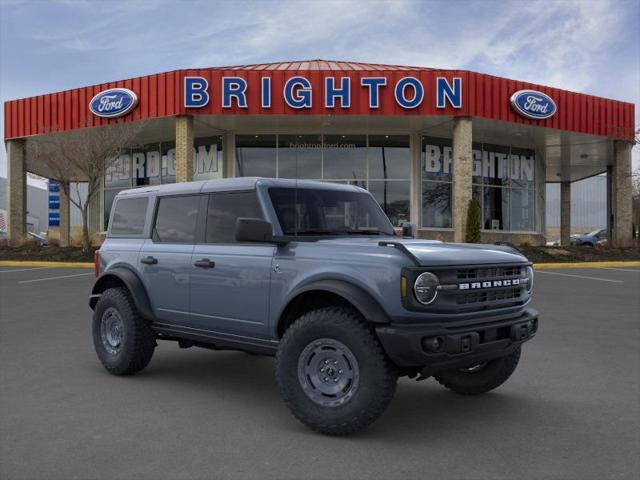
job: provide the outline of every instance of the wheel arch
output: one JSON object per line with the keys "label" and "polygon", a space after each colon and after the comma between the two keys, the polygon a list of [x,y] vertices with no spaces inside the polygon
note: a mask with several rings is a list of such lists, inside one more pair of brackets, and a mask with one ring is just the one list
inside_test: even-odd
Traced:
{"label": "wheel arch", "polygon": [[90,298],[89,305],[94,310],[97,302],[103,292],[109,288],[120,287],[126,287],[133,299],[136,307],[139,312],[146,320],[153,320],[153,313],[147,292],[139,276],[131,270],[125,267],[115,267],[102,274],[96,281],[93,287]]}
{"label": "wheel arch", "polygon": [[285,302],[285,306],[280,312],[277,318],[276,333],[278,338],[281,338],[285,331],[294,320],[303,314],[316,309],[328,306],[341,305],[355,309],[369,322],[379,324],[390,323],[389,316],[377,300],[373,298],[370,294],[358,286],[343,280],[322,280],[311,283],[292,292]]}

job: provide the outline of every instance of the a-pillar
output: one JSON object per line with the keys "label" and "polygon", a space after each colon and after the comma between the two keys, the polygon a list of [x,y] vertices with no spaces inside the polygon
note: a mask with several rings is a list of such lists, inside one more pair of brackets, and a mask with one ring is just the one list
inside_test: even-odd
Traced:
{"label": "a-pillar", "polygon": [[27,199],[25,155],[26,144],[23,139],[6,141],[7,153],[7,187],[8,233],[10,245],[19,245],[25,238],[27,232],[26,221],[26,203]]}
{"label": "a-pillar", "polygon": [[611,230],[609,234],[611,245],[619,247],[630,246],[632,239],[632,142],[616,141],[615,146],[615,156],[613,168],[609,170],[612,176],[610,184],[611,190],[610,212],[611,224]]}
{"label": "a-pillar", "polygon": [[175,126],[176,163],[176,182],[188,182],[193,180],[194,162],[194,137],[193,116],[184,115],[176,117]]}
{"label": "a-pillar", "polygon": [[571,224],[571,181],[562,181],[560,185],[560,242],[562,246],[570,246]]}
{"label": "a-pillar", "polygon": [[454,242],[463,242],[465,238],[468,208],[472,195],[472,176],[473,170],[472,147],[472,121],[470,117],[456,117],[454,120],[453,135],[453,150],[452,154],[453,172],[453,190],[452,194],[453,208],[453,218]]}
{"label": "a-pillar", "polygon": [[70,246],[70,205],[69,194],[68,194],[70,186],[68,182],[64,184],[60,181],[60,203],[59,238],[60,246],[65,247]]}

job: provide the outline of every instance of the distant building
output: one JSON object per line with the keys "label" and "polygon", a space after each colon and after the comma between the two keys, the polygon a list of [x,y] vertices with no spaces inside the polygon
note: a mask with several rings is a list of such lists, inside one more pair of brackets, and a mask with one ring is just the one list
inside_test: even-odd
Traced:
{"label": "distant building", "polygon": [[[27,230],[38,234],[47,230],[48,226],[48,193],[46,189],[41,188],[31,185],[27,185]],[[7,217],[7,179],[0,176],[0,218],[0,224],[4,223],[6,229]]]}

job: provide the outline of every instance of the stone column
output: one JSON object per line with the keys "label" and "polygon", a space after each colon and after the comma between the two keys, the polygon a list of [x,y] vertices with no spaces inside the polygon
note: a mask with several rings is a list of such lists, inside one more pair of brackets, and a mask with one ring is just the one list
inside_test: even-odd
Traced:
{"label": "stone column", "polygon": [[27,209],[26,211],[27,190],[26,177],[25,158],[26,142],[22,139],[10,140],[6,142],[7,152],[7,217],[9,240],[10,245],[18,245],[23,241],[27,233],[26,220]]}
{"label": "stone column", "polygon": [[453,138],[453,148],[452,157],[453,167],[452,212],[453,216],[454,242],[463,242],[465,237],[468,206],[472,196],[472,174],[473,170],[472,147],[472,121],[470,117],[454,117]]}
{"label": "stone column", "polygon": [[421,225],[422,199],[421,193],[422,189],[421,180],[422,182],[422,161],[421,156],[422,142],[422,138],[420,134],[412,134],[410,138],[411,172],[410,201],[410,222],[414,224],[418,229]]}
{"label": "stone column", "polygon": [[60,181],[60,212],[59,235],[60,247],[66,247],[70,246],[70,202],[69,197],[65,191],[69,192],[69,184],[64,185]]}
{"label": "stone column", "polygon": [[231,133],[224,133],[223,136],[223,143],[222,147],[223,151],[223,171],[222,173],[224,178],[231,178],[235,177],[236,172],[235,171],[235,135]]}
{"label": "stone column", "polygon": [[175,131],[176,157],[176,182],[188,182],[193,180],[194,162],[194,137],[193,116],[185,115],[185,116],[176,116]]}
{"label": "stone column", "polygon": [[564,246],[570,246],[571,224],[571,181],[563,181],[560,185],[560,239],[560,244]]}
{"label": "stone column", "polygon": [[629,246],[632,242],[632,143],[623,141],[615,141],[615,161],[612,171],[612,179],[611,183],[612,191],[612,209],[613,218],[611,231],[609,235],[611,245],[619,247]]}

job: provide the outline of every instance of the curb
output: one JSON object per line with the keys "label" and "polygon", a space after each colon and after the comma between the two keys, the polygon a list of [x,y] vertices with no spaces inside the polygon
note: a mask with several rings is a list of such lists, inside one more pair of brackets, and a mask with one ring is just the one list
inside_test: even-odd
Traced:
{"label": "curb", "polygon": [[[585,262],[563,263],[533,263],[534,269],[542,270],[547,269],[564,269],[587,268],[620,267],[640,267],[640,261],[610,261],[606,262]],[[22,261],[0,260],[0,267],[41,267],[64,268],[93,268],[94,264],[90,262],[67,262],[45,261]]]}
{"label": "curb", "polygon": [[0,260],[0,267],[40,267],[63,268],[93,268],[95,264],[88,262],[68,262],[46,261],[22,261],[4,260]]}
{"label": "curb", "polygon": [[604,261],[602,262],[586,262],[564,263],[534,263],[533,265],[534,269],[542,270],[549,269],[564,269],[587,268],[626,267],[640,267],[640,261]]}

